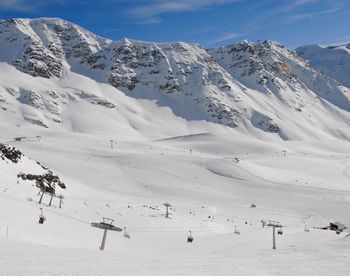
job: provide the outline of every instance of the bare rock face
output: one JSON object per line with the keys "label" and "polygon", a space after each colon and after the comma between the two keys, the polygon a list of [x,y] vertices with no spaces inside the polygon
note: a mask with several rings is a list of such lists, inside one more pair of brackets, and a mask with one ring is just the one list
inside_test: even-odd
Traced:
{"label": "bare rock face", "polygon": [[57,78],[61,77],[63,69],[62,61],[54,56],[53,54],[39,43],[33,41],[32,44],[28,46],[24,53],[11,63],[17,68],[17,69],[32,76],[37,77],[42,77],[46,78],[57,77]]}
{"label": "bare rock face", "polygon": [[277,123],[275,123],[273,119],[266,115],[256,112],[253,115],[251,120],[253,125],[258,128],[266,132],[277,133],[280,131],[280,128]]}
{"label": "bare rock face", "polygon": [[13,147],[2,144],[0,144],[0,158],[5,161],[9,161],[13,163],[18,163],[22,156],[22,153],[18,150]]}
{"label": "bare rock face", "polygon": [[209,49],[208,51],[220,65],[224,67],[231,75],[239,80],[248,87],[256,88],[261,92],[274,91],[282,88],[276,78],[288,83],[292,83],[297,81],[297,78],[293,71],[293,67],[290,65],[290,61],[297,63],[302,63],[295,53],[289,51],[276,42],[270,41],[259,41],[255,43],[243,41],[238,43],[231,45],[214,49]]}

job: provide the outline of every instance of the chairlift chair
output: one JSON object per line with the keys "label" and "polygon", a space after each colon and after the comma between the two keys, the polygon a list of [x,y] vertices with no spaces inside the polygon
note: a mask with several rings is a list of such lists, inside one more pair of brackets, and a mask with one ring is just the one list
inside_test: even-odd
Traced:
{"label": "chairlift chair", "polygon": [[130,239],[130,235],[126,232],[126,227],[124,227],[124,231],[123,236],[126,238]]}
{"label": "chairlift chair", "polygon": [[189,231],[189,233],[187,237],[187,241],[188,243],[192,243],[194,239],[193,238],[191,231]]}
{"label": "chairlift chair", "polygon": [[41,214],[39,216],[39,224],[44,224],[44,223],[46,219],[44,215],[43,214],[42,208],[40,208],[41,212]]}

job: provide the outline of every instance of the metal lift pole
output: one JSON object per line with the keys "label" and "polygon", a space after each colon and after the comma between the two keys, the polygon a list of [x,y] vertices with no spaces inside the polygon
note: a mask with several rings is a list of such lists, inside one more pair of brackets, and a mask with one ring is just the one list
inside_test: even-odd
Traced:
{"label": "metal lift pole", "polygon": [[166,211],[165,218],[169,218],[169,209],[168,208],[172,206],[167,202],[163,204],[166,208]]}
{"label": "metal lift pole", "polygon": [[113,231],[121,232],[122,230],[122,229],[113,225],[113,219],[108,219],[110,218],[103,217],[103,222],[95,223],[91,223],[91,226],[94,227],[99,228],[104,230],[103,236],[100,248],[100,250],[104,250],[106,242],[107,232],[108,230]]}
{"label": "metal lift pole", "polygon": [[272,233],[273,243],[273,247],[271,248],[276,249],[276,232],[275,234],[276,228],[282,228],[282,225],[277,221],[272,221],[270,219],[266,225],[269,227],[272,227]]}
{"label": "metal lift pole", "polygon": [[109,230],[105,229],[104,228],[104,232],[102,242],[100,248],[100,250],[104,250],[105,246],[106,239],[107,235],[107,231]]}

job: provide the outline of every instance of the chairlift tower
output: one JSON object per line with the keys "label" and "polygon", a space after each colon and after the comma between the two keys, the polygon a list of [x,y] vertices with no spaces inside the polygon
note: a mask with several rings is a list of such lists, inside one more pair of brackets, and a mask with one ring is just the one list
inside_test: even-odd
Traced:
{"label": "chairlift tower", "polygon": [[45,192],[44,189],[40,189],[41,193],[41,195],[38,203],[41,204],[42,202],[43,197]]}
{"label": "chairlift tower", "polygon": [[111,139],[110,142],[111,148],[113,151],[114,147],[115,141]]}
{"label": "chairlift tower", "polygon": [[100,250],[104,250],[106,241],[107,233],[108,230],[113,231],[121,232],[122,230],[122,229],[113,225],[114,220],[109,218],[103,217],[103,222],[95,223],[91,223],[91,226],[94,227],[102,229],[104,229],[104,232],[101,245],[100,248]]}
{"label": "chairlift tower", "polygon": [[50,206],[52,205],[53,196],[54,198],[55,194],[56,193],[53,192],[49,193],[50,195],[49,207]]}
{"label": "chairlift tower", "polygon": [[276,238],[275,229],[278,228],[282,228],[282,225],[277,221],[273,221],[269,220],[267,224],[266,225],[266,226],[271,227],[272,227],[273,231],[273,249],[276,249]]}
{"label": "chairlift tower", "polygon": [[61,194],[56,197],[58,197],[60,201],[59,204],[59,208],[62,208],[62,204],[63,200],[65,197]]}
{"label": "chairlift tower", "polygon": [[167,202],[162,204],[166,207],[166,211],[165,218],[169,218],[169,207],[171,207],[171,205]]}

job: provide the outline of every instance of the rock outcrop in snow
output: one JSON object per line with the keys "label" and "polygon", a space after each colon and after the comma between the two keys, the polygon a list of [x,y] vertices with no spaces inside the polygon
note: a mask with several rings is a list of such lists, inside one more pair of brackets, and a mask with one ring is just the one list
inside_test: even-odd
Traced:
{"label": "rock outcrop in snow", "polygon": [[57,187],[65,190],[66,186],[60,179],[57,175],[54,175],[52,171],[42,165],[38,162],[35,162],[27,157],[20,151],[12,146],[6,145],[0,143],[0,165],[1,171],[4,175],[8,174],[12,177],[6,179],[12,179],[14,184],[16,181],[16,177],[22,179],[22,180],[33,181],[35,182],[35,186],[42,191],[53,194],[56,192]]}

